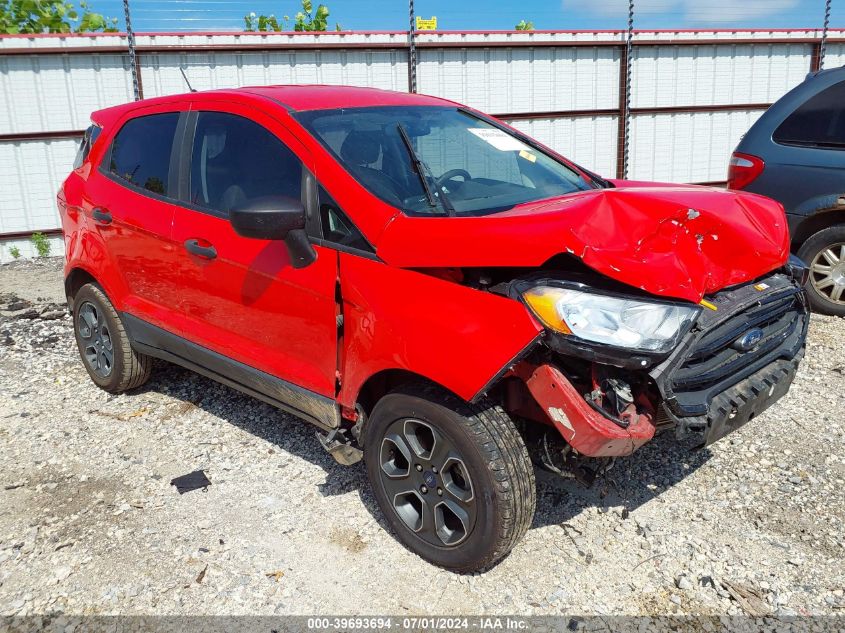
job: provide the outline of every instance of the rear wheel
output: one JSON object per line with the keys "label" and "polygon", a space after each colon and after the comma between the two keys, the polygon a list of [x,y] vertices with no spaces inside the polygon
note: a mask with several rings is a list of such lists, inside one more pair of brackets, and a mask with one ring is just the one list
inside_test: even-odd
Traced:
{"label": "rear wheel", "polygon": [[73,300],[74,330],[75,336],[82,361],[92,380],[101,388],[112,393],[117,393],[138,387],[146,382],[150,375],[152,361],[150,357],[136,351],[132,348],[127,334],[118,314],[105,294],[97,285],[90,283],[80,287]]}
{"label": "rear wheel", "polygon": [[810,277],[807,289],[810,302],[814,310],[821,313],[838,316],[845,316],[845,225],[838,225],[821,230],[809,237],[799,249],[798,256],[810,267]]}
{"label": "rear wheel", "polygon": [[364,431],[364,449],[369,479],[384,515],[402,543],[415,553],[435,564],[460,573],[488,568],[507,555],[528,529],[535,511],[536,497],[533,468],[524,443],[511,420],[501,408],[489,402],[471,406],[437,387],[419,384],[401,388],[383,397],[376,405]]}

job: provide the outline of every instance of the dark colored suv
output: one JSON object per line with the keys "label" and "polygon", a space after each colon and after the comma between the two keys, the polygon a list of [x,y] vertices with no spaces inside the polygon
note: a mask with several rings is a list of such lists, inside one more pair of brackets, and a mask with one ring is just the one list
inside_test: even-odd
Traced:
{"label": "dark colored suv", "polygon": [[93,382],[111,393],[133,389],[148,380],[152,357],[178,363],[297,415],[317,427],[322,445],[342,464],[364,459],[375,496],[402,543],[436,564],[463,572],[488,567],[507,554],[532,523],[536,497],[532,460],[559,474],[588,479],[652,439],[659,430],[674,428],[710,444],[754,418],[787,392],[803,355],[808,322],[805,295],[806,268],[791,255],[782,205],[761,196],[702,187],[609,181],[589,173],[539,143],[480,112],[438,98],[349,87],[274,86],[158,98],[96,112],[75,167],[58,194],[66,246],[66,287],[81,358]]}
{"label": "dark colored suv", "polygon": [[781,202],[786,210],[791,236],[792,250],[811,267],[808,295],[814,309],[822,313],[845,316],[845,67],[814,73],[774,104],[751,128],[738,145],[730,161],[728,188],[763,194]]}

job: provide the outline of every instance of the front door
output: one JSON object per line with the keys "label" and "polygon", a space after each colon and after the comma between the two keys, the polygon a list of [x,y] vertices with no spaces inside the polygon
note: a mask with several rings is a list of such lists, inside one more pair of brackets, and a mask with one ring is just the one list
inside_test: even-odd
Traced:
{"label": "front door", "polygon": [[182,294],[179,304],[188,322],[185,336],[194,343],[313,392],[335,398],[337,332],[335,291],[337,280],[337,252],[317,246],[318,260],[304,269],[293,269],[284,242],[243,238],[235,233],[228,219],[229,210],[286,198],[304,199],[303,181],[311,159],[306,150],[279,122],[247,106],[225,105],[226,112],[207,109],[196,113],[195,129],[186,136],[191,142],[190,178],[186,186],[187,201],[174,213],[173,240],[182,247],[178,272]]}

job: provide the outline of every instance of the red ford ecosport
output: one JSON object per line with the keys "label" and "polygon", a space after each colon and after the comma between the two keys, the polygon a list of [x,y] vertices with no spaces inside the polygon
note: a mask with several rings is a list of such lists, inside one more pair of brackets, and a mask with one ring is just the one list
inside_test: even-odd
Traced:
{"label": "red ford ecosport", "polygon": [[804,265],[791,258],[783,208],[761,196],[705,188],[603,180],[504,124],[471,109],[438,98],[349,87],[289,86],[216,91],[153,99],[96,112],[75,165],[58,196],[66,245],[66,288],[82,360],[94,383],[113,393],[137,387],[149,377],[151,357],[172,361],[289,411],[320,427],[320,442],[343,464],[365,459],[369,479],[386,518],[406,547],[440,566],[463,571],[487,568],[507,554],[529,527],[536,503],[532,460],[556,472],[589,478],[616,457],[630,454],[664,428],[699,434],[707,445],[753,418],[786,393],[803,354],[808,323]]}

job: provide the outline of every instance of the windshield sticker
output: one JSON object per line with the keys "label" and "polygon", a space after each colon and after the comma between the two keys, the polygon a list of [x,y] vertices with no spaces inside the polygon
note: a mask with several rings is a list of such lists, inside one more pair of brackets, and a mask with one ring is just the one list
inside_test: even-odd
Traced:
{"label": "windshield sticker", "polygon": [[497,149],[501,151],[519,151],[527,149],[527,145],[523,143],[514,137],[501,130],[493,128],[469,128],[467,130]]}
{"label": "windshield sticker", "polygon": [[525,150],[520,150],[519,155],[520,157],[533,163],[536,162],[537,158],[534,154]]}

